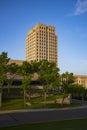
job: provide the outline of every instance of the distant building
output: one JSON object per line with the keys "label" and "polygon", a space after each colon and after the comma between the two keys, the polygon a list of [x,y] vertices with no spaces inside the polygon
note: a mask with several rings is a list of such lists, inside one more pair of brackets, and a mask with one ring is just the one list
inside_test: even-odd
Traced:
{"label": "distant building", "polygon": [[19,60],[11,59],[10,61],[9,59],[9,64],[14,63],[20,65],[22,65],[23,61],[24,60]]}
{"label": "distant building", "polygon": [[28,35],[26,39],[26,60],[28,61],[32,61],[34,60],[39,61],[45,59],[49,61],[50,62],[55,62],[57,65],[58,60],[57,62],[58,58],[57,60],[58,55],[57,57],[58,44],[57,46],[58,42],[57,37],[55,31],[55,27],[53,26],[47,26],[44,24],[37,24],[35,27],[28,32]]}
{"label": "distant building", "polygon": [[[74,75],[75,77],[75,83],[76,83],[83,86],[83,87],[87,88],[87,75]],[[10,60],[9,63],[15,63],[19,65],[22,65],[23,61],[24,60]],[[35,72],[32,79],[33,81],[37,81],[38,80],[38,76]],[[21,82],[22,77],[20,76],[16,76],[15,80],[16,79],[17,80],[13,82]],[[38,83],[37,82],[37,84],[38,84]]]}
{"label": "distant building", "polygon": [[76,80],[75,83],[79,84],[86,88],[87,88],[87,75],[75,75]]}

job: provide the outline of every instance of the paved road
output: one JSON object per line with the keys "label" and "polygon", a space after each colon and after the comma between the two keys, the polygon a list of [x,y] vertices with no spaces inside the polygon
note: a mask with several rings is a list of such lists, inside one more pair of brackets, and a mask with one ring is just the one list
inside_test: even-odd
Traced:
{"label": "paved road", "polygon": [[40,110],[27,110],[17,111],[13,111],[9,112],[9,111],[4,112],[0,112],[0,127],[8,126],[12,126],[22,124],[28,124],[32,123],[45,122],[49,121],[64,120],[72,119],[81,118],[87,118],[87,107],[83,107],[85,108],[68,109],[49,109],[51,110],[46,109],[42,110],[44,109]]}

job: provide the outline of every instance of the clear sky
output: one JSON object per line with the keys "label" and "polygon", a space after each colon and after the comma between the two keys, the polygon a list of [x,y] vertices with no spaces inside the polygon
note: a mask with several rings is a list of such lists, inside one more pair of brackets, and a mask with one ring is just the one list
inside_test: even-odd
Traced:
{"label": "clear sky", "polygon": [[56,33],[58,36],[58,64],[61,71],[60,72],[62,73],[67,71],[69,72],[73,72],[74,74],[87,75],[87,0],[0,0],[0,53],[4,52],[2,51],[8,52],[8,56],[12,59],[16,59],[25,60],[25,48],[26,38],[29,30],[33,28],[37,23],[42,23],[48,25],[52,25],[56,27]]}

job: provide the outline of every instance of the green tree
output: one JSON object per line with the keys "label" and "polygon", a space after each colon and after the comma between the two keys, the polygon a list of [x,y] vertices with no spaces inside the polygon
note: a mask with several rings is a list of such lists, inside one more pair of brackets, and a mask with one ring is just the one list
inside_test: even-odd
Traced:
{"label": "green tree", "polygon": [[75,78],[73,74],[73,73],[66,72],[62,74],[61,77],[61,84],[64,91],[65,92],[69,91],[68,90],[69,85],[73,84],[75,82]]}
{"label": "green tree", "polygon": [[78,97],[76,98],[81,98],[82,100],[82,105],[83,103],[86,92],[86,88],[82,85],[78,84],[73,84],[69,85],[69,87],[68,92],[72,94],[74,98],[76,96]]}
{"label": "green tree", "polygon": [[53,85],[57,83],[55,82],[57,78],[59,69],[57,68],[55,63],[51,62],[48,62],[47,60],[44,60],[40,61],[39,73],[38,71],[40,81],[43,86],[44,94],[44,102],[46,102],[46,99],[48,91],[49,88],[53,87],[55,86]]}
{"label": "green tree", "polygon": [[82,100],[82,105],[83,103],[84,97],[86,89],[83,85],[77,84],[77,92],[78,96],[80,96]]}
{"label": "green tree", "polygon": [[32,64],[26,61],[22,62],[24,63],[19,67],[19,74],[20,74],[25,77],[28,76],[28,75],[33,73]]}
{"label": "green tree", "polygon": [[63,105],[64,100],[66,96],[67,95],[65,94],[70,92],[70,87],[68,86],[72,86],[73,83],[74,85],[75,79],[75,78],[73,74],[73,73],[66,72],[62,74],[61,77],[61,85],[63,92],[62,90],[63,94],[62,105]]}
{"label": "green tree", "polygon": [[40,64],[40,62],[32,61],[31,60],[32,72],[34,73],[38,73]]}
{"label": "green tree", "polygon": [[[29,62],[25,61],[24,61],[22,65],[21,67],[20,65],[19,72],[22,76],[22,86],[24,93],[24,108],[26,103],[25,97],[26,99],[27,89],[29,90],[31,88],[30,84],[31,82],[32,74],[33,70],[32,72],[32,66]],[[29,94],[29,98],[30,100],[30,96]],[[30,95],[30,92],[29,93]]]}
{"label": "green tree", "polygon": [[[22,86],[24,94],[24,107],[25,109],[26,99],[26,94],[27,88],[29,91],[31,80],[31,76],[30,75],[28,76],[23,78],[22,81]],[[29,102],[30,100],[30,94],[29,96]]]}
{"label": "green tree", "polygon": [[18,76],[17,71],[18,73],[18,68],[19,68],[17,64],[15,63],[10,63],[12,64],[8,64],[7,67],[7,75],[6,73],[7,79],[6,81],[8,85],[8,95],[10,93],[10,89],[14,79],[15,79],[16,76]]}
{"label": "green tree", "polygon": [[7,55],[7,52],[2,52],[0,55],[0,108],[2,105],[2,88],[4,83],[6,79],[7,65],[7,64],[9,61],[9,59]]}

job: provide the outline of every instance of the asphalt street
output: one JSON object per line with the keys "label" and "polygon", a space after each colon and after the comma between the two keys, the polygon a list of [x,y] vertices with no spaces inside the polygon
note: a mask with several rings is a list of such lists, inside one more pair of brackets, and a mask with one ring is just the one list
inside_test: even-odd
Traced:
{"label": "asphalt street", "polygon": [[63,120],[83,118],[87,118],[87,107],[81,107],[83,108],[78,108],[74,109],[76,108],[68,109],[49,109],[29,110],[12,111],[0,111],[0,127],[11,126],[13,126],[23,124],[37,123],[42,122],[52,121]]}

